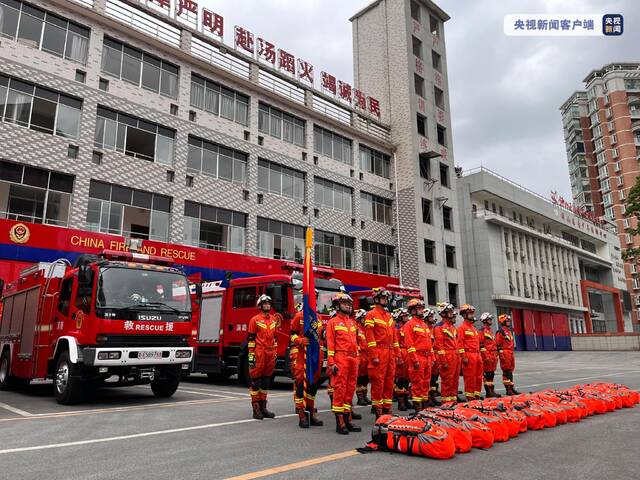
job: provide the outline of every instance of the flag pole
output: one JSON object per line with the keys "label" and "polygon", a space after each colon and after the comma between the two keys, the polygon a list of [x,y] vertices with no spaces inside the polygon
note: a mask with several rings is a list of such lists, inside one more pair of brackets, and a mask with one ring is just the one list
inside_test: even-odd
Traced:
{"label": "flag pole", "polygon": [[303,289],[303,294],[306,289],[306,295],[303,295],[303,328],[305,337],[310,341],[304,348],[304,363],[303,402],[308,418],[314,413],[308,411],[307,406],[309,381],[308,380],[308,372],[307,357],[312,335],[311,329],[307,327],[310,321],[309,314],[309,309],[311,304],[310,297],[311,293],[309,286],[313,273],[311,261],[311,252],[313,240],[313,231],[309,224],[306,229],[305,236],[304,278]]}

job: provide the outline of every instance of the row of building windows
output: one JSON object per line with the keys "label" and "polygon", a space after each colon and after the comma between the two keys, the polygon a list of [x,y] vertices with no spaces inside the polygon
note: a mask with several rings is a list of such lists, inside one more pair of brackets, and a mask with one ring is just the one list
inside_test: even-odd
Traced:
{"label": "row of building windows", "polygon": [[[428,199],[422,198],[422,211],[423,223],[433,225],[433,202]],[[453,212],[452,208],[444,205],[442,207],[442,227],[446,230],[453,231]]]}
{"label": "row of building windows", "polygon": [[[58,16],[15,0],[3,0],[0,4],[0,35],[33,43],[43,50],[85,64],[89,45],[90,30]],[[179,79],[179,67],[165,60],[112,38],[105,37],[103,41],[101,67],[103,73],[176,100],[178,95]],[[225,86],[196,74],[191,75],[190,103],[193,107],[238,123],[244,126],[248,125],[249,97]],[[259,132],[302,147],[305,143],[305,121],[271,106],[259,103]],[[353,164],[352,140],[317,126],[314,129],[314,151],[344,163]],[[389,179],[390,161],[387,155],[362,146],[360,153],[362,170]],[[149,157],[150,147],[142,156]]]}
{"label": "row of building windows", "polygon": [[[432,173],[431,164],[431,158],[424,154],[419,154],[419,167],[420,177],[429,180],[436,179]],[[448,188],[451,186],[450,181],[449,170],[449,166],[443,163],[439,162],[438,163],[439,178],[441,186]]]}
{"label": "row of building windows", "polygon": [[[438,297],[438,281],[431,279],[427,279],[426,298],[428,305],[436,305],[443,300]],[[452,283],[447,283],[447,301],[452,304],[458,306],[458,284]]]}
{"label": "row of building windows", "polygon": [[[424,249],[425,261],[426,263],[437,264],[438,262],[437,260],[436,245],[435,241],[428,239],[424,239]],[[451,245],[445,245],[445,263],[448,268],[456,268],[457,265],[456,250],[455,246]]]}
{"label": "row of building windows", "polygon": [[[167,196],[93,180],[90,185],[86,224],[87,230],[166,242],[169,237],[169,218],[173,199]],[[0,217],[28,222],[67,226],[74,180],[73,176],[0,160]],[[247,224],[247,214],[187,201],[184,207],[184,243],[202,248],[241,253],[245,252],[245,240]],[[259,217],[257,222],[258,238],[258,254],[264,257],[302,262],[304,250],[304,227]],[[331,232],[315,231],[315,260],[317,264],[346,269],[354,269],[355,238]],[[362,244],[363,267],[366,272],[393,275],[395,270],[394,247],[364,240]]]}
{"label": "row of building windows", "polygon": [[515,296],[575,305],[579,305],[579,297],[580,299],[579,287],[577,283],[568,282],[536,275],[534,281],[534,275],[508,269],[507,274],[508,274],[509,290],[511,295]]}

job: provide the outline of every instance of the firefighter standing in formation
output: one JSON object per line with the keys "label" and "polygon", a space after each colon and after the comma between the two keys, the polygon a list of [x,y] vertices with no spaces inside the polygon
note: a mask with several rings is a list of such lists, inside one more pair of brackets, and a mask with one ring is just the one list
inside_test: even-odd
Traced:
{"label": "firefighter standing in formation", "polygon": [[480,336],[475,327],[475,307],[467,303],[460,307],[459,312],[463,319],[463,323],[458,328],[458,337],[461,354],[462,370],[464,382],[464,396],[469,401],[475,400],[481,398],[482,373],[482,359],[480,353]]}
{"label": "firefighter standing in formation", "polygon": [[360,309],[355,312],[355,317],[358,328],[359,360],[358,374],[356,390],[357,401],[357,405],[362,406],[366,406],[371,404],[371,400],[367,396],[368,385],[369,381],[368,372],[368,366],[367,343],[364,325],[365,317],[367,312],[363,309]]}
{"label": "firefighter standing in formation", "polygon": [[409,407],[409,373],[407,367],[407,350],[404,341],[403,327],[409,319],[409,312],[404,308],[400,308],[395,310],[392,316],[395,322],[395,326],[397,330],[396,334],[398,339],[401,362],[396,364],[394,388],[394,392],[398,403],[398,411],[407,411]]}
{"label": "firefighter standing in formation", "polygon": [[403,326],[404,343],[407,349],[407,356],[408,370],[411,383],[412,400],[414,409],[418,412],[431,404],[429,392],[432,365],[433,361],[433,334],[431,328],[423,319],[424,301],[417,299],[410,299],[407,305],[407,309],[412,318]]}
{"label": "firefighter standing in formation", "polygon": [[336,417],[336,432],[340,434],[347,434],[351,432],[360,432],[361,428],[352,423],[352,402],[356,386],[358,371],[358,327],[352,317],[353,305],[353,299],[346,293],[340,292],[333,298],[338,306],[337,314],[326,325],[327,350],[328,360],[327,370],[331,378],[331,384],[333,388],[332,409]]}
{"label": "firefighter standing in formation", "polygon": [[[309,344],[309,340],[304,333],[304,315],[300,305],[300,309],[296,314],[291,323],[290,346],[290,353],[291,367],[294,378],[294,401],[296,412],[298,415],[300,428],[309,428],[309,426],[322,426],[323,422],[316,417],[315,410],[315,399],[318,388],[318,381],[320,377],[323,363],[323,352],[320,348],[318,363],[314,375],[315,382],[307,386],[307,391],[304,393],[304,385],[306,374],[306,349]],[[323,328],[322,323],[318,321],[318,338],[322,338]],[[318,291],[316,290],[314,295],[318,296]]]}
{"label": "firefighter standing in formation", "polygon": [[493,317],[489,312],[485,312],[479,317],[484,327],[479,331],[480,337],[480,349],[483,367],[484,385],[487,398],[498,398],[502,395],[495,393],[494,380],[495,372],[498,362],[498,353],[496,344],[492,329]]}
{"label": "firefighter standing in formation", "polygon": [[455,324],[455,307],[449,303],[445,303],[440,305],[438,314],[442,317],[443,323],[435,327],[434,338],[435,341],[434,350],[436,354],[441,381],[441,399],[443,403],[450,402],[457,402],[457,398],[460,370],[460,352]]}
{"label": "firefighter standing in formation", "polygon": [[495,339],[502,372],[503,383],[505,387],[507,395],[516,395],[520,393],[514,389],[513,372],[515,368],[514,345],[514,339],[511,330],[511,315],[503,314],[498,317],[499,328],[495,335]]}
{"label": "firefighter standing in formation", "polygon": [[396,362],[402,362],[399,351],[399,344],[393,318],[386,308],[391,296],[390,292],[381,287],[373,289],[373,296],[374,306],[365,316],[365,331],[367,339],[369,362],[369,376],[371,383],[371,391],[372,405],[376,418],[383,414],[390,414],[392,409],[392,400]]}
{"label": "firefighter standing in formation", "polygon": [[261,311],[251,319],[248,328],[248,359],[251,380],[250,393],[254,419],[274,418],[275,414],[267,410],[267,395],[272,374],[274,370],[277,356],[277,344],[275,334],[281,318],[278,314],[271,314],[271,308],[272,300],[270,296],[263,294],[258,298],[256,306]]}
{"label": "firefighter standing in formation", "polygon": [[[439,373],[439,368],[437,360],[437,356],[432,347],[433,354],[432,352],[431,375],[429,385],[429,393],[428,406],[440,406],[441,403],[436,398]],[[435,343],[436,311],[426,308],[423,315],[425,322],[431,330],[431,334],[433,341],[433,346]]]}

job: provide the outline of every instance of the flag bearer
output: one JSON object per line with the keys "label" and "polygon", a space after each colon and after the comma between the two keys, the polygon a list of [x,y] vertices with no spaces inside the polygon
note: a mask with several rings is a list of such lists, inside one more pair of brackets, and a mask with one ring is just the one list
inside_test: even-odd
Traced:
{"label": "flag bearer", "polygon": [[364,325],[366,310],[361,309],[355,312],[355,319],[358,326],[359,361],[357,385],[356,387],[357,405],[362,406],[366,406],[371,404],[371,400],[368,398],[367,393],[369,381],[368,372],[368,364],[367,343]]}

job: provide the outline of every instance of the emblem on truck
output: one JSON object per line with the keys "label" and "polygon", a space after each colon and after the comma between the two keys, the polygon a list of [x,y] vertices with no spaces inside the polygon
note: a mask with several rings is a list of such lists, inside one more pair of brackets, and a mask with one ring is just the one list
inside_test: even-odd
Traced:
{"label": "emblem on truck", "polygon": [[29,240],[30,236],[30,231],[26,225],[22,223],[14,224],[9,231],[9,237],[12,242],[19,244],[25,243]]}

